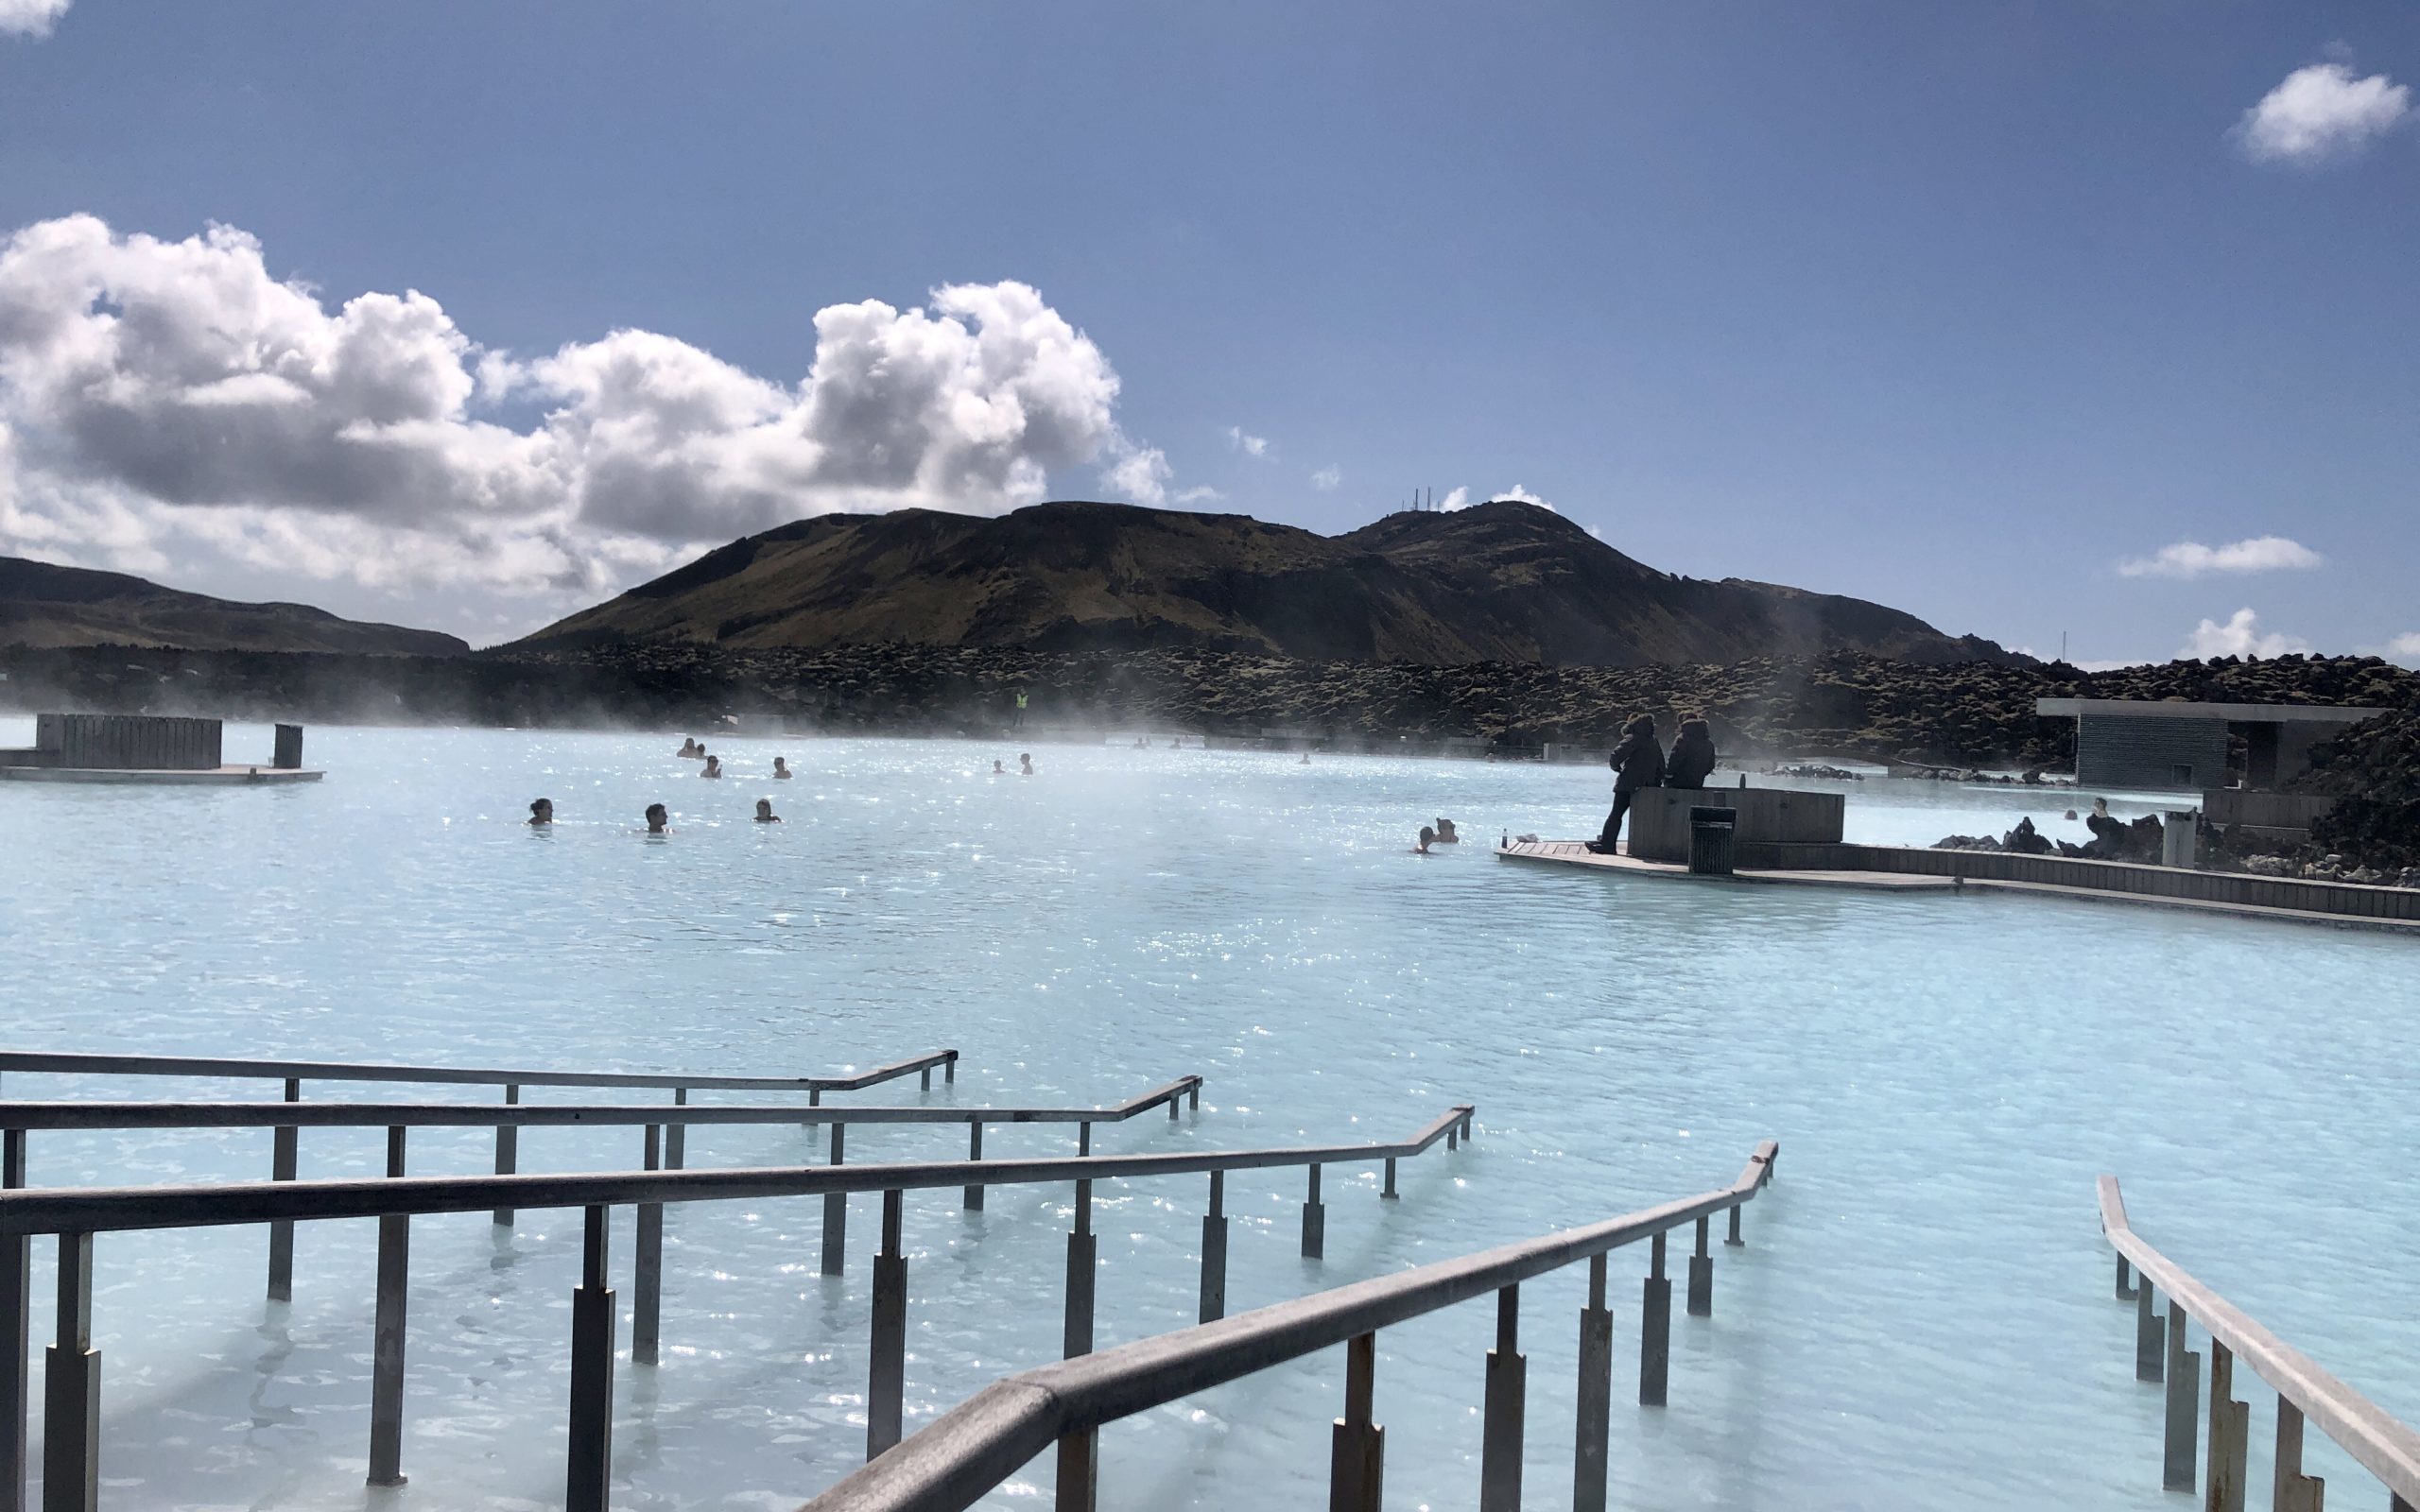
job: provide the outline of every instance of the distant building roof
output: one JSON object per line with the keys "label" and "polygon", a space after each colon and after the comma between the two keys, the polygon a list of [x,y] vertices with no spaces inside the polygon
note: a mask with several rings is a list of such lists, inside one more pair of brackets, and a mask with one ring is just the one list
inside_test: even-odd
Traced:
{"label": "distant building roof", "polygon": [[2193,719],[2237,723],[2350,724],[2387,712],[2375,707],[2237,703],[2057,697],[2036,699],[2036,713],[2043,716]]}

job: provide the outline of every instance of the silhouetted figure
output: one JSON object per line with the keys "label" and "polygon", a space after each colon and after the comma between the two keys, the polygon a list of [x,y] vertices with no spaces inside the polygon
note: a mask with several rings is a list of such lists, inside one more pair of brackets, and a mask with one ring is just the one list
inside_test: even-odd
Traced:
{"label": "silhouetted figure", "polygon": [[648,805],[645,814],[648,834],[668,834],[668,815],[666,806],[661,803]]}
{"label": "silhouetted figure", "polygon": [[677,753],[680,758],[695,759],[703,757],[705,753],[704,747],[692,737],[685,738],[682,749]]}
{"label": "silhouetted figure", "polygon": [[718,757],[708,754],[705,758],[705,764],[700,775],[708,779],[719,779],[723,774]]}
{"label": "silhouetted figure", "polygon": [[1435,819],[1435,843],[1444,844],[1459,843],[1459,836],[1452,820],[1441,816]]}
{"label": "silhouetted figure", "polygon": [[1028,776],[1035,775],[1035,770],[1030,753],[1021,753],[1019,758],[1021,768],[1021,774]]}
{"label": "silhouetted figure", "polygon": [[1432,828],[1424,825],[1419,832],[1415,848],[1415,853],[1425,855],[1430,853],[1430,846],[1437,842],[1438,836]]}
{"label": "silhouetted figure", "polygon": [[554,807],[550,799],[542,798],[532,801],[529,806],[530,817],[527,822],[530,827],[539,828],[551,826],[554,816]]}
{"label": "silhouetted figure", "polygon": [[1599,839],[1586,844],[1591,853],[1616,854],[1620,827],[1637,789],[1660,786],[1664,776],[1664,758],[1651,715],[1640,713],[1628,722],[1621,740],[1609,756],[1609,765],[1616,774],[1614,804]]}
{"label": "silhouetted figure", "polygon": [[1695,790],[1703,789],[1717,762],[1717,754],[1709,725],[1702,714],[1692,714],[1682,721],[1678,737],[1667,763],[1663,785],[1673,788]]}
{"label": "silhouetted figure", "polygon": [[1015,693],[1011,729],[1021,729],[1024,724],[1028,704],[1028,694],[1021,689]]}
{"label": "silhouetted figure", "polygon": [[782,822],[780,816],[773,813],[769,799],[759,798],[755,802],[754,821],[760,823],[775,823]]}
{"label": "silhouetted figure", "polygon": [[789,780],[794,775],[786,765],[786,757],[778,756],[774,760],[772,777],[778,780]]}
{"label": "silhouetted figure", "polygon": [[1003,761],[995,758],[994,764],[994,775],[1008,775]]}

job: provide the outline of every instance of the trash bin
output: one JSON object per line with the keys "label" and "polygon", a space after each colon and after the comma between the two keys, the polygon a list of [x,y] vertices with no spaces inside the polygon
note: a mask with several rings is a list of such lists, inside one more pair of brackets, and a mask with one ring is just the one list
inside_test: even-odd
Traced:
{"label": "trash bin", "polygon": [[1691,873],[1710,875],[1731,875],[1734,871],[1734,850],[1737,812],[1729,807],[1694,806],[1689,810],[1690,838],[1688,868]]}

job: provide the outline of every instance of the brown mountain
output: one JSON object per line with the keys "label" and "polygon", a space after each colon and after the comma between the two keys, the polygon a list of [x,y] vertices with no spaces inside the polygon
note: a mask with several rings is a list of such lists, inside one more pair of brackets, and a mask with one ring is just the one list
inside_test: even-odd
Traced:
{"label": "brown mountain", "polygon": [[713,642],[736,648],[809,647],[885,642],[1060,650],[1184,645],[1318,660],[1455,664],[1494,660],[1609,666],[1730,662],[1753,657],[1860,651],[1915,662],[2020,660],[1990,641],[1948,636],[1910,615],[1865,601],[1737,579],[1701,581],[1668,576],[1622,556],[1552,510],[1506,500],[1449,513],[1403,512],[1337,538],[1244,517],[1069,501],[1033,506],[995,519],[920,510],[814,517],[738,541],[514,644],[548,650],[606,643]]}
{"label": "brown mountain", "polygon": [[314,607],[288,603],[242,603],[170,589],[130,576],[0,557],[0,644],[50,648],[111,644],[208,650],[341,652],[358,654],[456,656],[468,654],[466,642],[439,632],[344,619]]}

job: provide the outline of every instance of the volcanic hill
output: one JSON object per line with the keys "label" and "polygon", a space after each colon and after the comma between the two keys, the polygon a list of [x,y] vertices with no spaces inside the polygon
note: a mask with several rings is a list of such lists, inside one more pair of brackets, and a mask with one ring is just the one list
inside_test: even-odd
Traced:
{"label": "volcanic hill", "polygon": [[289,603],[243,603],[171,589],[130,576],[0,556],[0,645],[57,648],[108,644],[204,650],[329,652],[381,655],[463,656],[470,650],[465,641],[440,632],[348,620],[310,606]]}
{"label": "volcanic hill", "polygon": [[510,652],[624,644],[703,643],[742,649],[897,643],[1060,652],[1181,647],[1329,661],[1452,665],[1484,662],[1609,666],[1727,663],[1757,657],[1865,653],[1914,663],[2027,661],[1984,639],[1949,636],[1911,615],[1871,602],[1740,579],[1695,580],[1662,573],[1622,555],[1550,509],[1502,500],[1453,512],[1401,512],[1337,538],[1238,516],[1081,502],[1043,503],[994,518],[910,509],[876,515],[821,515],[743,539],[503,648]]}

